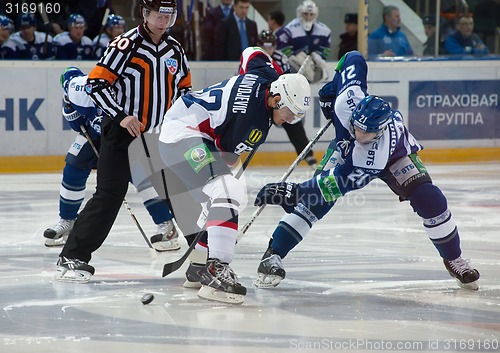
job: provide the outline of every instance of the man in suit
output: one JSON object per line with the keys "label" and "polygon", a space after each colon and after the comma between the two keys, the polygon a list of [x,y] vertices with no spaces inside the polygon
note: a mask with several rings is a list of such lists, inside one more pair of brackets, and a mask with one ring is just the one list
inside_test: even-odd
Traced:
{"label": "man in suit", "polygon": [[215,60],[239,61],[241,54],[246,47],[251,46],[256,46],[258,42],[258,35],[256,22],[247,18],[250,4],[250,0],[235,0],[233,7],[233,14],[218,23],[215,31],[214,46]]}
{"label": "man in suit", "polygon": [[215,60],[214,49],[214,43],[215,29],[218,23],[224,19],[228,18],[233,12],[232,0],[221,0],[221,4],[219,6],[212,8],[208,10],[203,20],[203,29],[202,34],[203,38],[202,47],[202,60]]}

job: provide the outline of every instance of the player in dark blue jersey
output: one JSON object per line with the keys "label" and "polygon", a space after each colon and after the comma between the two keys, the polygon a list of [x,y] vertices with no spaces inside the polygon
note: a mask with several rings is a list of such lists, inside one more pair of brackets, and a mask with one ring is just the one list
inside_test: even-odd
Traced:
{"label": "player in dark blue jersey", "polygon": [[450,275],[456,278],[459,285],[468,289],[478,289],[479,272],[461,257],[460,240],[456,224],[448,207],[446,198],[438,187],[433,184],[428,172],[417,154],[422,148],[403,123],[403,117],[399,111],[390,109],[389,104],[377,96],[366,96],[367,65],[363,57],[357,52],[349,52],[339,62],[333,80],[320,90],[320,98],[323,112],[328,119],[333,119],[337,137],[330,145],[314,177],[302,183],[271,183],[262,188],[256,199],[255,205],[280,204],[287,212],[280,221],[258,268],[259,277],[255,283],[261,287],[276,287],[286,275],[281,260],[303,239],[315,223],[327,214],[339,198],[352,191],[363,188],[373,179],[378,178],[385,182],[401,201],[409,201],[413,209],[423,220],[424,229],[441,256]]}
{"label": "player in dark blue jersey", "polygon": [[260,48],[248,47],[242,54],[241,67],[244,73],[199,91],[189,93],[177,100],[166,114],[160,136],[160,154],[165,165],[182,180],[196,200],[201,203],[209,202],[206,226],[208,234],[208,259],[200,274],[201,288],[197,296],[211,300],[233,303],[242,303],[247,289],[239,283],[237,277],[229,266],[233,258],[238,226],[238,214],[240,206],[246,203],[246,195],[243,183],[231,174],[229,165],[234,164],[242,153],[252,151],[264,142],[272,125],[279,125],[302,117],[309,108],[311,94],[309,85],[305,77],[299,74],[284,74],[280,76],[276,64],[266,52]]}

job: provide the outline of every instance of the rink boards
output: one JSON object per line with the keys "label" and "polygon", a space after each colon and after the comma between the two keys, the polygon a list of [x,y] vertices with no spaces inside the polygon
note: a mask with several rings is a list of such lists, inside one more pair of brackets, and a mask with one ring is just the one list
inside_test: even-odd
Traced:
{"label": "rink boards", "polygon": [[[500,160],[500,109],[499,104],[500,60],[482,61],[463,60],[459,61],[382,62],[369,62],[368,88],[370,93],[380,95],[390,102],[393,107],[401,111],[411,132],[426,148],[422,153],[423,161],[441,163],[492,161]],[[56,61],[40,62],[0,61],[0,73],[4,84],[0,88],[0,172],[45,172],[62,170],[65,154],[75,135],[61,115],[62,92],[58,78],[65,67],[75,65],[75,62]],[[289,165],[296,155],[283,128],[274,127],[253,162],[254,165]],[[228,78],[236,72],[238,62],[191,62],[194,89],[200,89]],[[326,121],[320,111],[317,94],[323,84],[313,84],[313,105],[303,124],[310,139]],[[317,158],[321,158],[322,153],[335,134],[332,127],[323,136],[314,149]],[[85,72],[89,71],[96,63],[79,61],[78,66]],[[335,62],[330,62],[330,69],[333,74]]]}

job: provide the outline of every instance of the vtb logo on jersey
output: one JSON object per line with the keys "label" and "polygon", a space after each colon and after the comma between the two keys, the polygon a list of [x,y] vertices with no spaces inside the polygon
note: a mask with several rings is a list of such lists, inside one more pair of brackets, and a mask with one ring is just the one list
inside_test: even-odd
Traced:
{"label": "vtb logo on jersey", "polygon": [[178,67],[178,63],[176,59],[171,58],[167,58],[165,61],[165,63],[169,72],[172,74],[175,74],[177,71]]}

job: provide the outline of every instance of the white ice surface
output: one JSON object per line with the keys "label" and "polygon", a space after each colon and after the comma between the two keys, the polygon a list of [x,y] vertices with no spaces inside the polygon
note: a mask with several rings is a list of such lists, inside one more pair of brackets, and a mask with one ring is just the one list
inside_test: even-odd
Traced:
{"label": "white ice surface", "polygon": [[[178,271],[165,278],[161,277],[162,265],[180,257],[187,245],[182,241],[182,251],[162,255],[154,259],[126,209],[122,209],[106,242],[93,256],[91,263],[97,270],[90,283],[81,285],[54,282],[55,265],[60,249],[43,247],[42,231],[57,220],[60,174],[0,175],[0,304],[0,353],[51,352],[101,353],[114,351],[122,353],[193,352],[232,352],[411,351],[445,352],[458,351],[500,351],[500,174],[500,164],[472,164],[465,165],[427,166],[434,181],[443,190],[459,228],[463,253],[481,273],[480,290],[475,293],[460,289],[446,271],[438,255],[408,203],[400,203],[384,184],[375,182],[364,190],[350,194],[316,225],[306,239],[283,260],[288,276],[276,289],[258,289],[252,286],[258,264],[282,212],[278,206],[268,206],[239,244],[232,266],[248,290],[245,303],[239,306],[212,303],[197,298],[195,290],[182,288],[185,265]],[[262,169],[250,167],[246,179],[251,201],[262,184],[279,179],[285,168]],[[126,199],[149,236],[156,229],[134,191],[130,189]],[[293,180],[303,180],[312,173],[302,166],[291,175]],[[154,301],[145,307],[139,300],[147,291],[155,295]],[[241,225],[249,218],[255,208],[249,205],[240,216]],[[91,175],[87,191],[87,200],[95,187],[95,175]]]}

